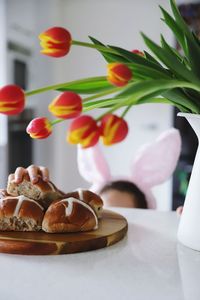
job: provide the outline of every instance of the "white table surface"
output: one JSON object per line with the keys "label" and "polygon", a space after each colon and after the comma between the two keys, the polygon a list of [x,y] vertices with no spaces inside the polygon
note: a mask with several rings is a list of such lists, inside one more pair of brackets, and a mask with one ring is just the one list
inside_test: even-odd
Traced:
{"label": "white table surface", "polygon": [[71,300],[97,299],[134,300],[165,300],[177,300],[182,299],[193,300],[200,299],[200,253],[189,249],[181,245],[176,243],[176,234],[178,223],[178,219],[175,212],[159,212],[151,210],[129,209],[118,209],[114,210],[124,215],[127,219],[129,224],[128,235],[120,242],[110,247],[94,251],[76,254],[53,256],[26,256],[18,255],[0,254],[0,299],[3,300],[46,300],[68,299]]}

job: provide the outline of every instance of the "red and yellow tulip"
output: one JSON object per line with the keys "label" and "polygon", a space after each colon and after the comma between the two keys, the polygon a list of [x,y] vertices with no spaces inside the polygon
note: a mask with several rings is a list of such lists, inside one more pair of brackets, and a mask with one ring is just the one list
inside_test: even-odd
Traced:
{"label": "red and yellow tulip", "polygon": [[42,53],[48,56],[57,57],[62,57],[66,55],[69,51],[71,46],[72,40],[70,32],[64,28],[60,27],[52,27],[39,35],[40,43],[40,44],[42,48],[41,53]]}
{"label": "red and yellow tulip", "polygon": [[97,125],[96,121],[91,117],[87,115],[83,115],[73,120],[71,124],[70,125],[67,135],[67,141],[72,144],[81,144],[83,148],[87,148],[93,146],[98,142],[100,135],[99,128]]}
{"label": "red and yellow tulip", "polygon": [[116,86],[121,87],[127,85],[127,84],[132,78],[132,72],[125,64],[119,63],[109,63],[107,67],[107,78],[110,83]]}
{"label": "red and yellow tulip", "polygon": [[113,114],[106,114],[101,120],[101,125],[100,127],[101,131],[101,135],[103,142],[104,145],[111,145],[122,141],[123,140],[124,140],[128,133],[128,127],[127,123],[124,119],[117,116]]}
{"label": "red and yellow tulip", "polygon": [[31,138],[38,139],[43,139],[48,137],[52,132],[52,126],[49,120],[45,117],[39,117],[41,118],[36,118],[31,121],[28,126],[26,130],[28,134],[29,134]]}
{"label": "red and yellow tulip", "polygon": [[66,91],[61,94],[56,98],[52,101],[48,107],[49,111],[55,116],[59,118],[66,119],[78,117],[82,111],[82,100],[80,96],[74,92]]}
{"label": "red and yellow tulip", "polygon": [[15,85],[9,85],[2,87],[0,90],[0,113],[8,115],[13,115],[21,113],[23,111],[25,103],[25,96],[24,92],[19,86]]}

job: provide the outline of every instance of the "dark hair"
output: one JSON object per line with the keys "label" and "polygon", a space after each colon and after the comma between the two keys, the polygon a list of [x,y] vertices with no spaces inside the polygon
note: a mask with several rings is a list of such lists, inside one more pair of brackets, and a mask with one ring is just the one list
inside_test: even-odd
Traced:
{"label": "dark hair", "polygon": [[142,208],[146,209],[147,207],[147,202],[144,194],[134,183],[127,181],[121,180],[119,181],[113,181],[107,184],[101,189],[100,194],[110,190],[115,190],[128,193],[136,200],[137,208]]}

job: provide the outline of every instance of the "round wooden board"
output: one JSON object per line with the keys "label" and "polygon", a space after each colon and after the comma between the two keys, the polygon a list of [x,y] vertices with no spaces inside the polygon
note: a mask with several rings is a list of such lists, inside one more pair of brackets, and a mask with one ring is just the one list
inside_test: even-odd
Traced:
{"label": "round wooden board", "polygon": [[0,232],[0,252],[3,253],[17,254],[32,255],[48,255],[65,254],[88,251],[98,249],[112,245],[122,239],[126,234],[128,227],[127,220],[122,216],[114,212],[108,210],[104,210],[101,221],[99,219],[99,228],[94,231],[78,233],[70,233],[50,234],[43,232]]}

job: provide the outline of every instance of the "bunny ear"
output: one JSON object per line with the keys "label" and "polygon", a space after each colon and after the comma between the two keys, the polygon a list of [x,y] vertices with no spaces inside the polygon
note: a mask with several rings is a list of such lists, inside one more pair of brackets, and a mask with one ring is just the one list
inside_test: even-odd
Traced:
{"label": "bunny ear", "polygon": [[109,167],[106,161],[99,145],[98,144],[93,147],[88,148],[84,149],[79,146],[78,147],[78,152],[77,156],[78,168],[80,175],[87,181],[93,184],[91,190],[96,191],[106,182],[111,180],[111,176],[110,172]]}
{"label": "bunny ear", "polygon": [[181,139],[179,131],[173,128],[162,134],[157,138],[155,142],[146,145],[141,148],[138,152],[133,162],[132,167],[132,180],[137,184],[146,188],[149,188],[162,183],[170,177],[175,169],[180,155],[181,149]]}

